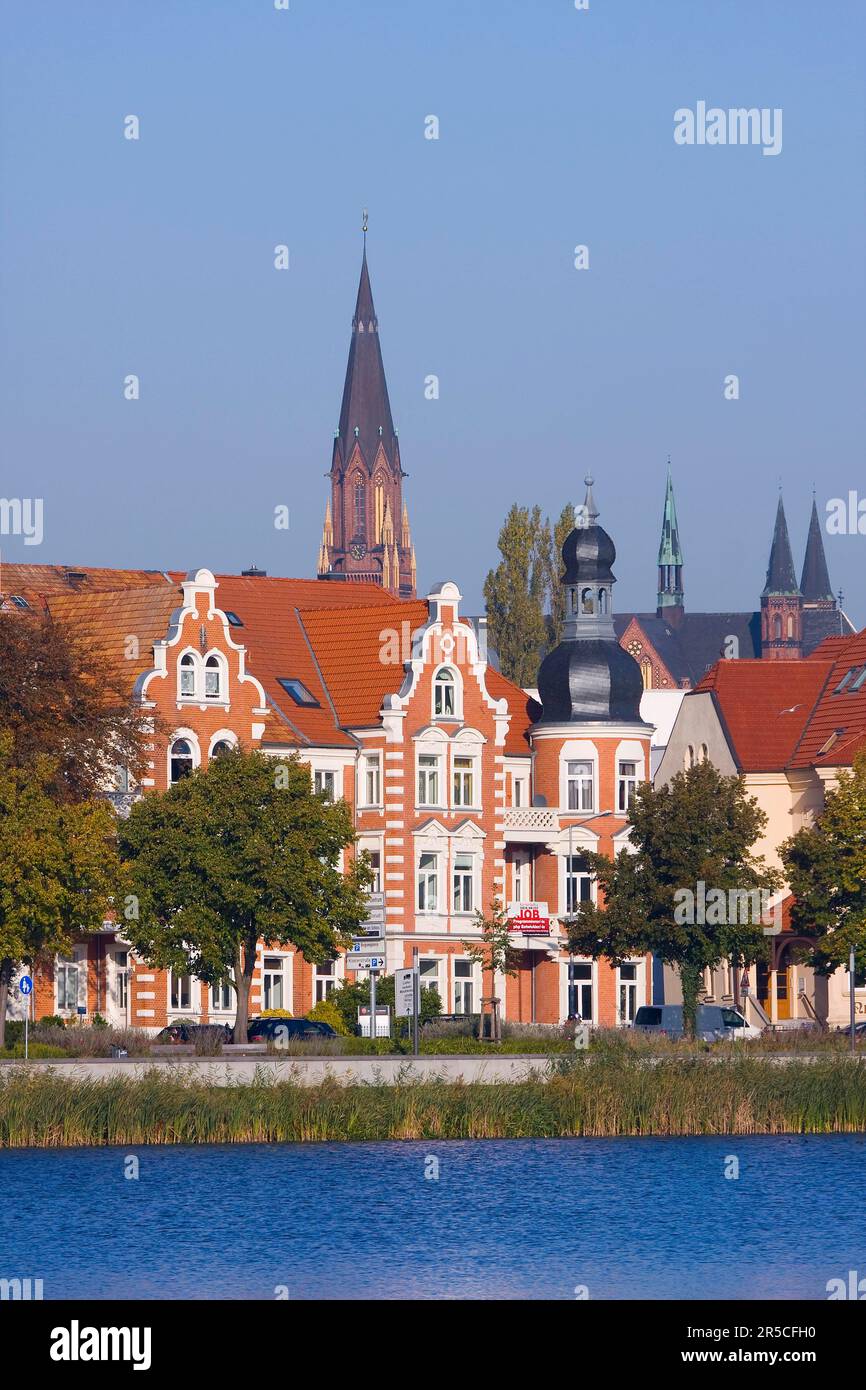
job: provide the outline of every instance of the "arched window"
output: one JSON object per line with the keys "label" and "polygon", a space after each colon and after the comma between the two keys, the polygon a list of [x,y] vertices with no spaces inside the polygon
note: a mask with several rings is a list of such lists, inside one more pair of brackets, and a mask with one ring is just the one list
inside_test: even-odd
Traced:
{"label": "arched window", "polygon": [[433,716],[455,716],[457,712],[456,699],[456,684],[453,671],[449,668],[441,668],[434,679],[433,708]]}
{"label": "arched window", "polygon": [[363,478],[358,474],[355,481],[354,492],[354,507],[355,513],[354,524],[355,534],[363,536],[366,532],[366,505],[365,486]]}
{"label": "arched window", "polygon": [[776,614],[773,621],[774,633],[774,638],[778,640],[782,638],[782,620],[781,616]]}
{"label": "arched window", "polygon": [[708,747],[704,742],[701,746],[701,755],[700,759],[702,763],[708,762]]}
{"label": "arched window", "polygon": [[687,770],[695,765],[695,751],[693,745],[688,745],[684,758],[684,767]]}
{"label": "arched window", "polygon": [[598,610],[600,615],[606,615],[608,606],[608,594],[606,589],[602,588],[599,591],[599,601]]}
{"label": "arched window", "polygon": [[594,591],[589,588],[584,588],[581,594],[581,612],[584,614],[593,614],[595,611],[594,598]]}
{"label": "arched window", "polygon": [[787,620],[787,637],[790,639],[794,637],[794,618],[792,614],[789,614]]}
{"label": "arched window", "polygon": [[213,758],[221,757],[234,751],[234,745],[227,740],[223,739],[218,741],[211,750],[210,757]]}
{"label": "arched window", "polygon": [[193,769],[193,752],[192,747],[188,740],[181,738],[175,740],[171,747],[170,754],[170,780],[172,785],[180,781],[191,773]]}
{"label": "arched window", "polygon": [[381,474],[376,477],[374,492],[375,524],[375,543],[380,543],[382,539],[382,529],[384,518],[384,482]]}
{"label": "arched window", "polygon": [[219,657],[212,655],[207,658],[205,665],[205,695],[207,699],[220,699],[222,695],[222,664]]}
{"label": "arched window", "polygon": [[193,697],[196,692],[196,660],[192,653],[187,653],[180,659],[180,696],[185,697]]}
{"label": "arched window", "polygon": [[571,613],[576,614],[578,611],[578,596],[576,588],[572,587],[569,590],[569,609]]}
{"label": "arched window", "polygon": [[651,661],[644,660],[640,663],[643,686],[644,689],[649,690],[653,688],[653,670]]}

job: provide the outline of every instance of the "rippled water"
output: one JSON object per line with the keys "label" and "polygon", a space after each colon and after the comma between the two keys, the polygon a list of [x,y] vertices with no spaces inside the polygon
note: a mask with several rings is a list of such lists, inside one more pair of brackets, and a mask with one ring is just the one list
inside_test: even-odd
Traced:
{"label": "rippled water", "polygon": [[[0,1152],[0,1194],[4,1216],[0,1245],[0,1276],[43,1278],[45,1298],[273,1298],[281,1286],[291,1298],[490,1298],[571,1299],[582,1285],[592,1298],[826,1298],[826,1282],[854,1268],[866,1277],[866,1136],[209,1146],[205,1147]],[[139,1159],[138,1180],[123,1177],[129,1154]],[[739,1178],[724,1178],[728,1156],[739,1159]]]}

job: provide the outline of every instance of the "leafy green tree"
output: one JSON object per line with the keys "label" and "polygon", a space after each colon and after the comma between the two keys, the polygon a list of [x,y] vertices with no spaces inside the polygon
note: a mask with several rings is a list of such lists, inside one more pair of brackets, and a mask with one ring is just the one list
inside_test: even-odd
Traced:
{"label": "leafy green tree", "polygon": [[120,829],[121,848],[130,878],[125,933],[139,956],[160,967],[195,975],[208,984],[230,984],[236,996],[235,1040],[246,1041],[257,941],[298,948],[309,962],[322,963],[332,959],[366,917],[365,889],[372,877],[366,856],[353,860],[344,874],[337,866],[340,854],[355,842],[349,808],[311,790],[309,769],[294,756],[278,761],[259,752],[236,750],[214,760],[159,795],[152,794],[137,803]]}
{"label": "leafy green tree", "polygon": [[[478,909],[475,913],[475,922],[481,938],[461,943],[471,960],[479,965],[489,979],[487,998],[490,1002],[490,1037],[493,1042],[501,1039],[501,1022],[498,999],[495,994],[497,973],[512,977],[518,975],[521,953],[513,947],[507,915],[500,901],[494,897],[487,917]],[[484,1015],[482,1014],[480,1029],[482,1038],[484,1033]]]}
{"label": "leafy green tree", "polygon": [[[370,982],[367,978],[362,980],[348,979],[338,984],[328,997],[328,1003],[338,1009],[346,1029],[349,1033],[355,1033],[358,1026],[358,1008],[370,1005]],[[419,1023],[422,1026],[438,1017],[442,1011],[441,999],[436,988],[421,988]],[[376,994],[377,1006],[389,1006],[393,1010],[395,1006],[395,977],[391,975],[380,975],[377,980]]]}
{"label": "leafy green tree", "polygon": [[852,771],[840,773],[836,788],[826,793],[825,804],[814,825],[803,828],[783,844],[780,851],[794,899],[791,924],[801,933],[817,938],[809,962],[824,976],[847,964],[853,947],[858,971],[866,970],[866,751],[856,757]]}
{"label": "leafy green tree", "polygon": [[119,875],[116,845],[116,820],[109,804],[100,801],[60,802],[56,799],[57,764],[41,756],[29,767],[14,766],[14,740],[9,733],[0,734],[0,1048],[4,1044],[7,998],[13,975],[21,962],[34,963],[41,953],[67,951],[76,933],[98,930],[110,910]]}
{"label": "leafy green tree", "polygon": [[[632,850],[624,850],[614,859],[590,852],[585,856],[599,885],[599,904],[585,903],[566,923],[569,951],[618,964],[630,956],[650,952],[678,969],[682,987],[685,1032],[693,1037],[703,971],[727,959],[736,965],[765,957],[767,944],[760,913],[741,910],[747,893],[749,910],[759,893],[773,894],[781,885],[781,877],[750,851],[767,820],[740,777],[723,777],[710,762],[703,762],[677,775],[665,786],[640,785],[629,810]],[[709,901],[710,893],[725,895],[724,907],[698,911],[701,883]],[[731,911],[730,890],[741,896]],[[688,912],[688,893],[693,895],[696,910]]]}
{"label": "leafy green tree", "polygon": [[499,535],[498,546],[502,558],[496,568],[488,572],[484,586],[490,641],[498,653],[503,674],[521,686],[534,686],[541,657],[546,647],[547,635],[544,607],[549,561],[550,535],[537,506],[531,509],[515,505],[510,509]]}

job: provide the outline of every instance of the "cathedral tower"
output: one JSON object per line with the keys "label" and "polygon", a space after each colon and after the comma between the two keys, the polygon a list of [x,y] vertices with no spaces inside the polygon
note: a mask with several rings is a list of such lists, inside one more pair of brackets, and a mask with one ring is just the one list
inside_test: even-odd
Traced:
{"label": "cathedral tower", "polygon": [[365,242],[338,430],[335,434],[330,474],[332,494],[327,508],[319,561],[319,577],[343,575],[347,580],[377,583],[399,596],[415,596],[415,563],[407,510],[402,495],[403,473],[397,434],[393,424],[366,255],[366,218],[365,214]]}

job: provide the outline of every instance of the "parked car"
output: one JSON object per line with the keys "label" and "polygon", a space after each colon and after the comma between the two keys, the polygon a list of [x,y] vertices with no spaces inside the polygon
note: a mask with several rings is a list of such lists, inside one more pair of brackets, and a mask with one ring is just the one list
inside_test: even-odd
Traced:
{"label": "parked car", "polygon": [[170,1024],[159,1032],[153,1040],[156,1044],[193,1044],[198,1040],[211,1037],[230,1044],[232,1037],[232,1028],[226,1024],[201,1024],[183,1021]]}
{"label": "parked car", "polygon": [[[696,1037],[704,1041],[736,1040],[761,1037],[762,1029],[747,1023],[742,1013],[732,1008],[712,1005],[699,1005],[697,1010],[696,1027]],[[644,1006],[638,1007],[633,1027],[647,1034],[662,1034],[672,1038],[681,1038],[684,1034],[682,1005]]]}
{"label": "parked car", "polygon": [[248,1028],[248,1041],[257,1043],[270,1042],[277,1044],[288,1041],[333,1038],[337,1036],[336,1031],[327,1023],[304,1018],[296,1019],[280,1017],[266,1017],[252,1020]]}

